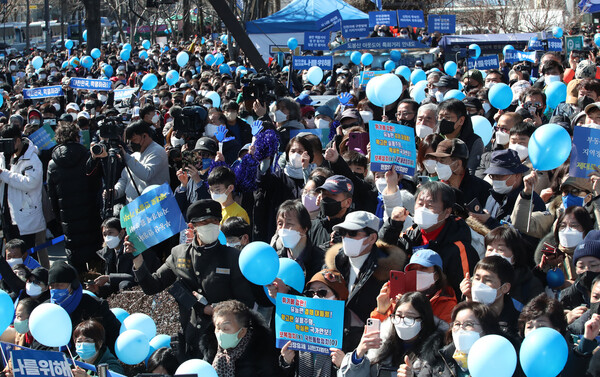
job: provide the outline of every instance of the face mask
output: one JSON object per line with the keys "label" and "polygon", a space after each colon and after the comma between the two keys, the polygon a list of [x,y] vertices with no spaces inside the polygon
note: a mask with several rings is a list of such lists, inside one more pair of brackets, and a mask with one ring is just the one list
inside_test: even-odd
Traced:
{"label": "face mask", "polygon": [[211,109],[212,108],[212,104],[206,103],[202,105],[207,109]]}
{"label": "face mask", "polygon": [[399,34],[401,35],[401,38],[407,38],[408,36],[408,34],[404,33]]}
{"label": "face mask", "polygon": [[508,185],[507,186],[506,180],[492,180],[492,183],[493,191],[500,194],[506,194],[512,191],[513,187]]}
{"label": "face mask", "polygon": [[452,175],[452,170],[450,166],[450,165],[445,164],[438,162],[437,162],[435,170],[440,180],[445,181],[447,181]]}
{"label": "face mask", "polygon": [[84,360],[90,360],[96,353],[96,348],[94,343],[83,342],[81,342],[76,343],[76,351],[79,356]]}
{"label": "face mask", "polygon": [[280,110],[276,110],[274,114],[275,114],[275,122],[280,123],[284,122],[287,120],[288,116]]}
{"label": "face mask", "polygon": [[198,237],[203,244],[211,244],[215,242],[218,238],[220,230],[220,226],[217,224],[208,224],[204,225],[195,227],[195,230]]}
{"label": "face mask", "polygon": [[297,231],[295,230],[282,228],[278,232],[279,237],[280,237],[284,247],[288,248],[289,249],[293,249],[297,245],[301,238],[301,234]]}
{"label": "face mask", "polygon": [[383,193],[383,192],[387,186],[387,182],[385,178],[381,177],[382,178],[378,178],[375,183],[378,191],[379,193]]}
{"label": "face mask", "polygon": [[28,323],[28,319],[20,321],[15,319],[14,322],[14,327],[16,331],[20,334],[26,334],[29,330]]}
{"label": "face mask", "polygon": [[118,236],[114,236],[111,235],[107,236],[106,236],[104,240],[108,248],[113,249],[117,248],[119,245],[121,240]]}
{"label": "face mask", "polygon": [[494,303],[498,296],[497,289],[492,288],[487,285],[480,282],[481,281],[474,280],[473,282],[472,289],[471,289],[473,301],[481,303],[487,305]]}
{"label": "face mask", "polygon": [[240,245],[241,247],[241,242],[228,242],[225,244],[229,247],[230,247],[234,248],[239,249]]}
{"label": "face mask", "polygon": [[339,202],[331,198],[324,197],[321,201],[321,207],[322,211],[325,216],[330,217],[337,215],[341,210],[342,209],[341,204],[341,202]]}
{"label": "face mask", "polygon": [[435,273],[431,272],[417,271],[416,283],[416,287],[417,291],[424,291],[431,287],[431,286],[435,284]]}
{"label": "face mask", "polygon": [[185,97],[185,101],[186,103],[190,103],[194,102],[194,96],[189,95]]}
{"label": "face mask", "polygon": [[205,136],[210,137],[214,137],[218,129],[218,126],[213,124],[207,124],[204,132]]}
{"label": "face mask", "polygon": [[328,129],[329,127],[329,121],[325,120],[327,119],[320,118],[315,121],[315,124],[316,128],[321,129]]}
{"label": "face mask", "polygon": [[16,66],[12,65],[11,64],[10,69],[11,71],[15,71],[16,70]]}
{"label": "face mask", "polygon": [[227,91],[226,93],[226,97],[230,99],[236,98],[235,97],[235,92],[233,91]]}
{"label": "face mask", "polygon": [[101,102],[105,103],[106,102],[108,97],[105,95],[99,95],[98,98]]}
{"label": "face mask", "polygon": [[584,198],[583,197],[579,197],[570,193],[565,196],[562,196],[563,205],[565,209],[566,209],[572,206],[583,206],[584,202]]}
{"label": "face mask", "polygon": [[559,241],[560,245],[565,246],[563,247],[571,248],[575,247],[580,244],[583,240],[583,232],[568,227],[565,229],[559,231]]}
{"label": "face mask", "polygon": [[505,145],[509,143],[510,135],[507,133],[501,131],[497,131],[496,134],[496,140],[497,144],[501,145]]}
{"label": "face mask", "polygon": [[155,114],[152,118],[151,122],[154,124],[157,124],[159,122],[159,118],[158,114]]}
{"label": "face mask", "polygon": [[553,82],[557,82],[561,81],[560,76],[561,75],[545,75],[545,83],[548,84],[552,83]]}
{"label": "face mask", "polygon": [[381,37],[385,37],[386,33],[385,35],[385,32],[378,32],[378,36]]}
{"label": "face mask", "polygon": [[499,253],[495,252],[490,252],[488,256],[498,256],[504,259],[510,263],[513,264],[512,258],[507,257]]}
{"label": "face mask", "polygon": [[202,161],[202,170],[204,170],[209,169],[213,161],[212,159],[208,158],[203,158]]}
{"label": "face mask", "polygon": [[305,207],[309,213],[317,211],[320,208],[316,204],[317,197],[312,195],[302,195],[302,203]]}
{"label": "face mask", "polygon": [[441,103],[442,102],[444,98],[444,94],[442,92],[438,91],[435,94],[436,101],[439,103]]}
{"label": "face mask", "polygon": [[351,238],[347,237],[343,237],[342,239],[343,251],[345,255],[351,258],[359,256],[359,254],[368,246],[363,244],[367,237],[358,240]]}
{"label": "face mask", "polygon": [[179,138],[172,136],[171,139],[171,145],[174,147],[183,146],[181,145],[185,144],[185,139],[183,138]]}
{"label": "face mask", "polygon": [[397,334],[399,338],[406,341],[414,338],[418,335],[421,330],[422,324],[420,320],[418,320],[411,326],[406,326],[403,321],[398,324],[394,324],[395,329]]}
{"label": "face mask", "polygon": [[491,109],[491,105],[488,103],[482,103],[482,106],[485,113],[489,112]]}
{"label": "face mask", "polygon": [[231,112],[226,114],[226,119],[229,121],[235,121],[237,118],[237,113],[233,112]]}
{"label": "face mask", "polygon": [[6,260],[10,267],[12,268],[17,265],[23,263],[23,259],[21,258],[13,258]]}
{"label": "face mask", "polygon": [[466,331],[462,329],[452,333],[453,342],[457,351],[468,353],[473,344],[480,338],[480,333],[473,331]]}
{"label": "face mask", "polygon": [[135,152],[140,152],[141,150],[141,144],[139,143],[129,142],[129,145],[132,151]]}
{"label": "face mask", "polygon": [[588,96],[583,96],[585,97],[578,98],[577,106],[582,110],[588,105],[595,102],[592,98]]}
{"label": "face mask", "polygon": [[420,138],[421,139],[423,139],[429,135],[434,133],[432,128],[422,124],[419,124],[415,126],[416,136]]}
{"label": "face mask", "polygon": [[235,348],[238,344],[240,342],[241,338],[237,338],[242,329],[241,328],[235,333],[231,334],[225,333],[221,331],[216,331],[216,336],[218,343],[219,346],[224,349],[228,349]]}
{"label": "face mask", "polygon": [[446,135],[450,134],[454,131],[455,123],[445,119],[441,119],[443,120],[438,121],[438,128],[441,134]]}
{"label": "face mask", "polygon": [[436,172],[437,161],[433,160],[424,160],[423,163],[423,165],[428,173],[431,174],[437,173]]}
{"label": "face mask", "polygon": [[64,289],[52,289],[50,290],[51,302],[59,305],[69,296],[69,292],[68,288]]}
{"label": "face mask", "polygon": [[420,207],[416,209],[415,208],[415,212],[413,220],[420,228],[425,230],[430,228],[435,225],[439,222],[439,215],[435,213],[429,209],[425,207]]}
{"label": "face mask", "polygon": [[42,292],[42,288],[38,285],[30,282],[27,282],[26,285],[26,294],[31,297],[35,297],[39,296]]}
{"label": "face mask", "polygon": [[360,111],[359,113],[364,123],[367,123],[375,118],[373,118],[373,113],[370,111]]}
{"label": "face mask", "polygon": [[290,153],[288,157],[289,157],[289,162],[291,167],[297,169],[302,167],[302,157],[299,153],[293,152],[295,153]]}
{"label": "face mask", "polygon": [[222,193],[218,194],[214,193],[211,192],[211,196],[212,200],[219,202],[221,204],[222,204],[227,200],[228,196],[228,194],[226,193]]}
{"label": "face mask", "polygon": [[54,103],[53,106],[54,107],[56,111],[60,111],[61,107],[59,103]]}
{"label": "face mask", "polygon": [[514,150],[518,153],[519,158],[523,161],[528,158],[528,147],[520,144],[510,144],[509,147],[509,149]]}

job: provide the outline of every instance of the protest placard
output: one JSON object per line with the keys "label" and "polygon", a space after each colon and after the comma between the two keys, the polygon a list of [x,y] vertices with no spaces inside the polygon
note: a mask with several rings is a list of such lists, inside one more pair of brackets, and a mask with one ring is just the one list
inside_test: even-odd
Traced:
{"label": "protest placard", "polygon": [[70,87],[77,89],[97,91],[110,91],[112,88],[112,82],[109,80],[94,79],[74,78],[70,78]]}
{"label": "protest placard", "polygon": [[88,130],[80,130],[80,143],[89,149],[91,144],[90,131]]}
{"label": "protest placard", "polygon": [[566,48],[566,56],[568,57],[571,51],[578,50],[582,50],[584,45],[583,40],[583,36],[579,35],[577,36],[565,36]]}
{"label": "protest placard", "polygon": [[363,87],[367,87],[366,86],[370,80],[376,76],[382,75],[389,72],[385,71],[362,71],[361,70],[360,75],[359,85]]}
{"label": "protest placard", "polygon": [[562,51],[562,40],[557,38],[552,38],[545,40],[535,39],[531,39],[528,44],[529,49],[533,51],[546,51],[546,47],[543,45],[547,44],[547,51]]}
{"label": "protest placard", "polygon": [[341,29],[341,25],[342,17],[340,11],[336,10],[316,21],[316,28],[321,32],[326,30],[329,31],[337,31]]}
{"label": "protest placard", "polygon": [[56,144],[54,137],[55,137],[55,133],[49,125],[43,125],[43,126],[28,136],[28,139],[40,150],[47,150],[53,148]]}
{"label": "protest placard", "polygon": [[330,38],[330,32],[305,32],[304,37],[304,50],[329,50],[329,46],[328,46]]}
{"label": "protest placard", "polygon": [[293,69],[297,70],[301,70],[308,69],[314,66],[318,66],[325,70],[331,70],[333,67],[333,56],[293,56]]}
{"label": "protest placard", "polygon": [[114,100],[116,101],[120,101],[122,100],[131,98],[131,95],[135,93],[138,89],[139,88],[128,88],[124,89],[114,90]]}
{"label": "protest placard", "polygon": [[398,22],[398,27],[407,27],[409,26],[414,27],[425,27],[425,23],[423,11],[419,10],[397,10]]}
{"label": "protest placard", "polygon": [[504,61],[511,64],[518,62],[525,61],[535,63],[536,57],[536,51],[527,52],[511,49],[512,50],[507,50],[504,56]]}
{"label": "protest placard", "polygon": [[416,153],[414,128],[398,124],[381,122],[373,120],[369,122],[369,135],[371,150],[371,170],[375,172],[380,171],[389,171],[393,166],[398,173],[411,176],[415,174],[417,152]]}
{"label": "protest placard", "polygon": [[26,349],[21,350],[14,350],[10,351],[13,368],[13,373],[14,377],[40,376],[57,377],[72,377],[71,370],[65,354],[61,352],[45,351],[41,351]]}
{"label": "protest placard", "polygon": [[342,20],[342,25],[341,23],[343,37],[347,39],[352,38],[360,38],[369,36],[370,32],[368,20],[364,19],[365,20]]}
{"label": "protest placard", "polygon": [[348,42],[333,49],[333,51],[362,50],[373,50],[382,49],[386,50],[391,49],[402,49],[421,48],[425,49],[429,47],[418,41],[406,38],[377,37],[375,38],[367,38]]}
{"label": "protest placard", "polygon": [[482,70],[499,69],[500,61],[498,55],[487,55],[485,56],[481,56],[477,59],[471,58],[468,59],[468,69],[475,69]]}
{"label": "protest placard", "polygon": [[369,13],[369,26],[372,28],[376,25],[397,26],[397,13],[394,11],[374,11]]}
{"label": "protest placard", "polygon": [[575,125],[573,133],[572,146],[570,161],[569,176],[572,177],[589,178],[590,173],[596,172],[596,169],[600,168],[600,129],[588,127],[576,126]]}
{"label": "protest placard", "polygon": [[168,184],[166,183],[158,187],[149,190],[122,208],[120,212],[120,218],[121,226],[126,229],[130,242],[132,242],[136,250],[134,255],[137,255],[149,248],[163,241],[187,228],[187,225],[184,219]]}
{"label": "protest placard", "polygon": [[456,15],[439,15],[429,14],[428,17],[428,32],[431,33],[437,31],[441,33],[446,33],[451,34],[455,33],[456,25]]}
{"label": "protest placard", "polygon": [[61,85],[53,86],[42,87],[27,89],[23,89],[22,93],[24,99],[36,99],[54,97],[62,96],[64,95]]}
{"label": "protest placard", "polygon": [[287,342],[291,341],[290,349],[330,355],[330,348],[342,349],[344,314],[344,301],[309,298],[302,296],[297,296],[285,294],[278,294],[277,299],[275,320],[276,346],[281,349]]}

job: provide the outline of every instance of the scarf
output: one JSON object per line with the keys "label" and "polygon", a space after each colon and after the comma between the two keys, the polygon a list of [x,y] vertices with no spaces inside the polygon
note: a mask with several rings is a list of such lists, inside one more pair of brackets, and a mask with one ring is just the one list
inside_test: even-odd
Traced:
{"label": "scarf", "polygon": [[468,354],[460,351],[456,350],[452,356],[458,365],[463,371],[467,371],[468,369],[467,361],[468,357]]}
{"label": "scarf", "polygon": [[291,167],[289,164],[285,166],[284,170],[285,174],[292,178],[297,179],[303,179],[304,175],[303,168],[295,168]]}
{"label": "scarf", "polygon": [[223,349],[220,345],[212,365],[219,377],[235,377],[235,363],[245,351],[252,336],[252,329],[248,328],[246,335],[241,339],[237,346],[231,349]]}
{"label": "scarf", "polygon": [[65,298],[60,304],[61,308],[62,306],[70,315],[77,308],[82,298],[83,294],[83,290],[81,285],[79,285],[79,287],[73,291],[73,293]]}

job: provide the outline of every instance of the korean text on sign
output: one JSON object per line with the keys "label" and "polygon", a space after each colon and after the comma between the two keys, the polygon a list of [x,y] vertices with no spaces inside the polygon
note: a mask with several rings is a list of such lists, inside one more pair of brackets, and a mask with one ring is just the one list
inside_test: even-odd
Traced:
{"label": "korean text on sign", "polygon": [[588,127],[574,126],[572,146],[570,162],[569,176],[573,177],[588,178],[590,173],[596,172],[596,168],[600,168],[600,129]]}
{"label": "korean text on sign", "polygon": [[432,33],[436,31],[443,33],[448,33],[450,34],[455,33],[456,25],[456,15],[436,15],[430,14],[428,17],[428,32]]}
{"label": "korean text on sign", "polygon": [[397,15],[395,11],[376,11],[372,12],[369,12],[369,27],[375,27],[373,26],[378,25],[397,26]]}
{"label": "korean text on sign", "polygon": [[325,70],[331,70],[333,67],[333,56],[293,56],[293,69],[297,70],[301,70],[308,69],[314,66],[318,66]]}
{"label": "korean text on sign", "polygon": [[65,95],[64,94],[61,86],[56,86],[41,87],[29,89],[23,89],[23,99],[37,99],[42,98],[57,97]]}
{"label": "korean text on sign", "polygon": [[415,174],[416,160],[416,149],[414,129],[410,127],[398,124],[375,121],[369,121],[369,135],[371,150],[371,170],[375,172],[378,171],[388,171],[393,167],[398,173],[411,176]]}
{"label": "korean text on sign", "polygon": [[406,27],[410,26],[415,27],[425,27],[425,24],[423,11],[417,10],[397,10],[398,20],[398,27]]}
{"label": "korean text on sign", "polygon": [[330,32],[305,32],[304,37],[304,50],[330,50],[328,45],[330,37]]}
{"label": "korean text on sign", "polygon": [[475,68],[479,70],[499,69],[500,63],[498,55],[485,55],[487,56],[482,56],[477,59],[469,58],[468,61],[468,69],[471,69]]}
{"label": "korean text on sign", "polygon": [[11,351],[11,355],[14,377],[36,376],[59,377],[72,377],[69,364],[64,353],[59,352],[28,350],[15,350]]}
{"label": "korean text on sign", "polygon": [[97,91],[110,91],[112,88],[112,83],[110,80],[92,79],[75,78],[71,78],[69,86],[75,89],[79,89]]}

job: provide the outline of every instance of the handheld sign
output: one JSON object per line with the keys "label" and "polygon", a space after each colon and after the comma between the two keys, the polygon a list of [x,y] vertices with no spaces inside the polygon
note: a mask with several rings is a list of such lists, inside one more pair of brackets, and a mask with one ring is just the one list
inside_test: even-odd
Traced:
{"label": "handheld sign", "polygon": [[369,23],[366,19],[364,20],[342,20],[341,26],[342,28],[342,33],[343,37],[347,39],[352,38],[357,38],[366,37],[370,35],[369,27]]}
{"label": "handheld sign", "polygon": [[330,355],[330,348],[342,348],[344,313],[344,301],[309,298],[302,296],[297,296],[285,294],[277,294],[275,323],[276,343],[277,348],[283,348],[287,342],[291,341],[290,349]]}
{"label": "handheld sign", "polygon": [[436,15],[430,14],[428,17],[428,32],[432,33],[436,31],[443,33],[451,34],[455,33],[456,25],[456,15]]}
{"label": "handheld sign", "polygon": [[23,99],[37,99],[41,98],[58,97],[64,95],[61,85],[56,86],[52,86],[42,87],[27,89],[23,89]]}
{"label": "handheld sign", "polygon": [[293,69],[298,70],[306,70],[314,66],[320,67],[324,70],[333,70],[333,56],[293,56]]}
{"label": "handheld sign", "polygon": [[575,126],[573,132],[572,151],[571,149],[569,176],[572,177],[589,178],[589,174],[595,172],[597,168],[600,168],[600,129],[579,126]]}
{"label": "handheld sign", "polygon": [[187,225],[184,219],[168,184],[166,183],[159,187],[149,190],[122,208],[120,212],[120,218],[121,226],[125,228],[129,237],[129,241],[132,242],[136,250],[133,255],[138,255],[149,248],[163,241],[187,228]]}
{"label": "handheld sign", "polygon": [[330,37],[330,32],[304,32],[304,50],[330,50],[328,45]]}
{"label": "handheld sign", "polygon": [[369,26],[372,27],[378,25],[397,26],[397,13],[394,11],[374,11],[369,13]]}
{"label": "handheld sign", "polygon": [[401,27],[425,27],[425,23],[423,11],[419,10],[397,10],[398,20],[398,26]]}
{"label": "handheld sign", "polygon": [[56,145],[55,138],[54,140],[55,134],[50,125],[44,125],[34,132],[28,137],[31,142],[40,150],[46,150],[50,149]]}
{"label": "handheld sign", "polygon": [[527,52],[512,49],[506,51],[504,58],[505,62],[512,64],[517,62],[524,61],[535,63],[536,55],[535,51]]}
{"label": "handheld sign", "polygon": [[468,60],[468,70],[475,68],[479,70],[499,69],[500,61],[498,55],[488,55],[482,56],[476,59],[470,58]]}
{"label": "handheld sign", "polygon": [[393,166],[397,173],[413,176],[415,172],[417,152],[416,154],[415,134],[413,128],[407,126],[391,123],[387,123],[373,120],[369,122],[369,129],[371,152],[371,170],[375,172],[380,171],[389,171]]}
{"label": "handheld sign", "polygon": [[341,14],[338,9],[320,19],[316,21],[316,28],[322,32],[326,30],[329,31],[336,31],[340,30],[342,18]]}
{"label": "handheld sign", "polygon": [[110,91],[112,88],[112,82],[109,80],[94,79],[74,78],[70,78],[70,87],[77,89],[97,91]]}
{"label": "handheld sign", "polygon": [[72,377],[71,370],[65,354],[61,352],[44,351],[40,351],[25,349],[27,350],[15,350],[11,351],[11,355],[14,377],[38,376],[67,377]]}

